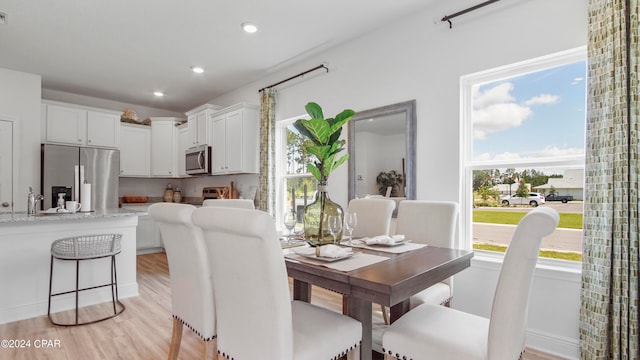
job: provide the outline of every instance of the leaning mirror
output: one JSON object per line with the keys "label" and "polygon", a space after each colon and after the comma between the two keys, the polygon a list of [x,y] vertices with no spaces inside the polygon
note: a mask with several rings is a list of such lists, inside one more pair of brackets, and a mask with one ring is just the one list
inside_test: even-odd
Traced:
{"label": "leaning mirror", "polygon": [[416,198],[416,173],[415,169],[416,157],[416,121],[415,100],[409,101],[357,112],[349,123],[348,146],[350,156],[349,161],[349,187],[348,191],[349,199],[358,198],[374,195],[389,196],[398,200]]}

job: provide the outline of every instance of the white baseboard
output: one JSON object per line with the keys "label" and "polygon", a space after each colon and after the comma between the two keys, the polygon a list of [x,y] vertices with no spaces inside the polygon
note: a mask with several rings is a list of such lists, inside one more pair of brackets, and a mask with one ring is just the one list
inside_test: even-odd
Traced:
{"label": "white baseboard", "polygon": [[[3,309],[0,310],[0,324],[3,324],[35,317],[46,315],[48,306],[48,299],[23,306]],[[88,306],[111,301],[111,292],[109,288],[103,288],[84,291],[80,295],[80,299],[81,307]],[[73,309],[75,308],[75,294],[67,294],[55,297],[52,302],[52,313],[62,311]],[[118,286],[118,298],[122,299],[137,296],[139,295],[137,282]]]}
{"label": "white baseboard", "polygon": [[528,328],[526,336],[527,347],[538,351],[544,353],[565,359],[576,360],[580,359],[580,341],[572,338],[563,337],[535,330],[529,329]]}

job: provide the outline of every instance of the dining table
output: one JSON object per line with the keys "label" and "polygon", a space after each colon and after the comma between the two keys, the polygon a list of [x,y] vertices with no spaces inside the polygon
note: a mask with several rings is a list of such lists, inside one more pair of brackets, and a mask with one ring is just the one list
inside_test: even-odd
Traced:
{"label": "dining table", "polygon": [[374,247],[354,248],[356,256],[377,258],[377,262],[354,269],[345,270],[335,266],[338,262],[323,263],[305,260],[292,254],[296,248],[289,248],[284,250],[288,275],[293,281],[293,299],[310,302],[312,284],[344,295],[345,313],[362,323],[362,337],[360,352],[360,359],[372,359],[372,330],[372,304],[379,304],[390,307],[390,322],[394,321],[410,310],[409,297],[470,267],[473,251],[438,247],[427,245],[413,248],[409,251],[399,252],[377,251]]}

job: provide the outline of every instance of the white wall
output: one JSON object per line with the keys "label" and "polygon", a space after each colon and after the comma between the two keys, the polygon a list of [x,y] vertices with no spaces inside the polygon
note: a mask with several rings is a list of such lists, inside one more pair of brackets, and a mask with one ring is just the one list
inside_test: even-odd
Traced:
{"label": "white wall", "polygon": [[[476,0],[437,3],[433,9],[416,14],[397,23],[382,27],[377,31],[312,57],[260,81],[210,101],[223,106],[242,101],[258,103],[257,89],[323,63],[330,67],[330,72],[298,81],[288,87],[280,87],[276,118],[285,119],[304,114],[304,104],[313,100],[323,106],[326,115],[334,115],[345,108],[362,110],[414,99],[417,103],[417,199],[461,201],[460,183],[450,180],[460,178],[460,155],[459,84],[460,76],[584,45],[587,41],[587,2],[580,0],[551,0],[499,2],[453,20],[453,29],[438,20],[443,16],[476,4]],[[536,273],[530,313],[528,345],[577,359],[579,349],[577,316],[579,309],[579,275],[564,276],[564,272],[551,269],[542,276]],[[488,315],[499,267],[477,257],[473,265],[456,279],[454,306],[463,310]],[[329,184],[332,199],[344,206],[347,202],[347,167],[343,166],[332,174]]]}
{"label": "white wall", "polygon": [[18,168],[18,182],[14,184],[16,196],[14,196],[15,211],[26,211],[26,201],[28,190],[30,186],[37,192],[40,187],[40,151],[41,103],[41,76],[30,74],[0,68],[0,115],[11,117],[17,125],[18,136],[15,145],[19,153],[20,162]]}

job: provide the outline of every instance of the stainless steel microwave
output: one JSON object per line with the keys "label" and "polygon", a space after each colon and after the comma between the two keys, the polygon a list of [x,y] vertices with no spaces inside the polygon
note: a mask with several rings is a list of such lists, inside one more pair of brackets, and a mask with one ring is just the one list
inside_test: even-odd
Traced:
{"label": "stainless steel microwave", "polygon": [[186,172],[187,174],[192,175],[211,174],[211,147],[206,145],[202,145],[200,146],[187,149],[185,153],[186,161],[185,160]]}

